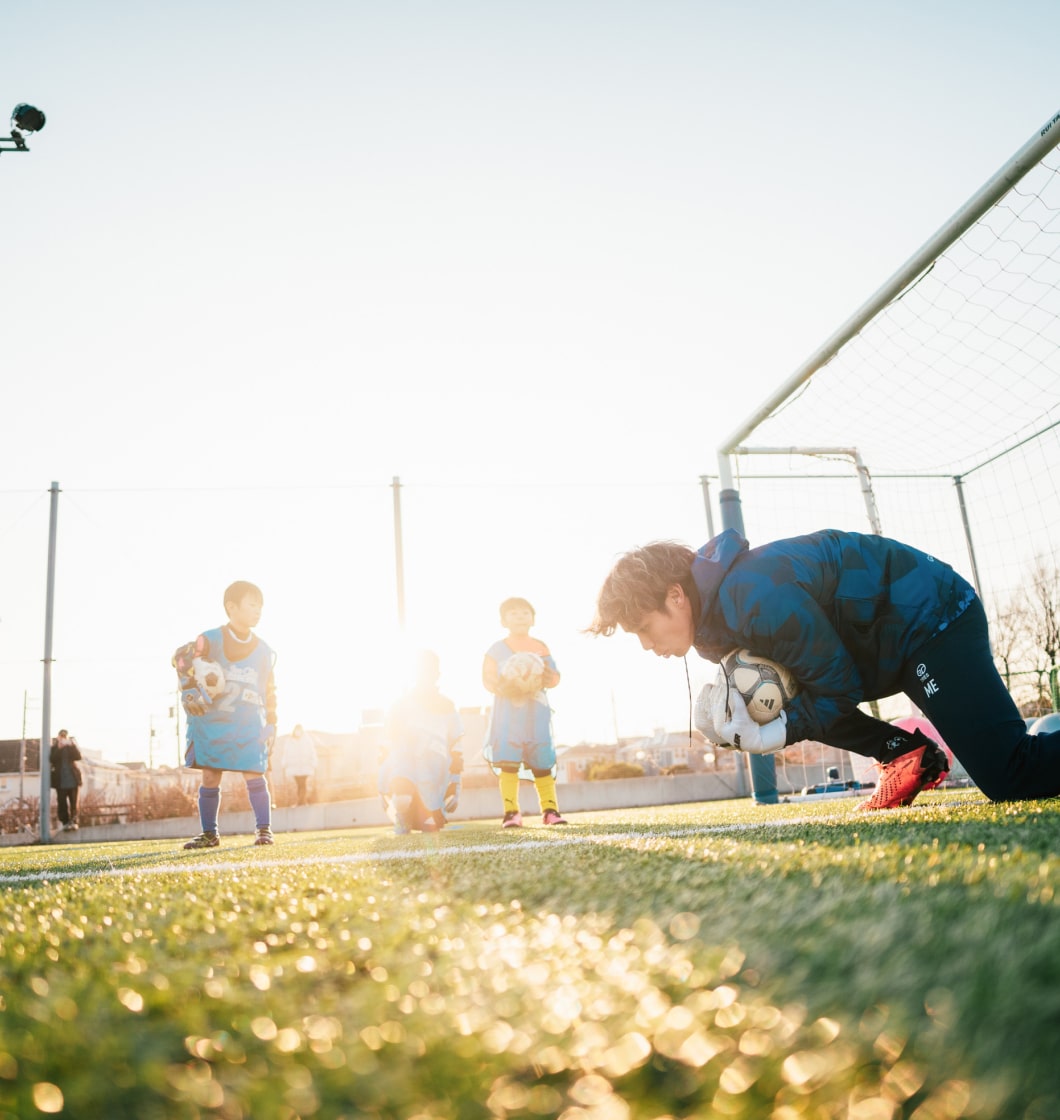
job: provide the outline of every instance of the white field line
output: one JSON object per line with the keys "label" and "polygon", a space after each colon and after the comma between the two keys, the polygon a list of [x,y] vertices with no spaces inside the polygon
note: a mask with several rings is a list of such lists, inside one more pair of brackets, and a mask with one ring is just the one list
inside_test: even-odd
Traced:
{"label": "white field line", "polygon": [[115,866],[103,868],[64,870],[41,869],[0,875],[0,886],[17,886],[35,883],[111,878],[136,878],[167,874],[197,875],[206,872],[239,872],[267,868],[358,865],[414,860],[438,860],[446,857],[561,849],[583,844],[619,844],[632,841],[680,839],[756,831],[766,832],[779,831],[809,823],[830,824],[849,820],[847,816],[793,818],[771,822],[747,822],[714,826],[688,826],[679,828],[617,833],[571,833],[546,840],[523,839],[505,843],[447,844],[408,850],[394,849],[355,852],[339,855],[216,861],[191,857],[185,861],[138,868]]}

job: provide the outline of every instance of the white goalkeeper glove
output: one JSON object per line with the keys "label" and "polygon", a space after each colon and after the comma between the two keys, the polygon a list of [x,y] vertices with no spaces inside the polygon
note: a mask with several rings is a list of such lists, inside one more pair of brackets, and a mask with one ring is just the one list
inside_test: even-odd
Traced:
{"label": "white goalkeeper glove", "polygon": [[746,753],[757,754],[772,753],[783,749],[786,744],[786,715],[782,710],[778,716],[767,724],[759,725],[750,717],[743,697],[737,689],[730,687],[723,670],[719,670],[719,678],[712,689],[711,714],[713,726],[724,741],[733,748]]}
{"label": "white goalkeeper glove", "polygon": [[713,719],[713,694],[719,686],[708,682],[701,689],[694,708],[694,725],[710,743],[719,747],[730,748],[730,744],[725,740],[715,726]]}

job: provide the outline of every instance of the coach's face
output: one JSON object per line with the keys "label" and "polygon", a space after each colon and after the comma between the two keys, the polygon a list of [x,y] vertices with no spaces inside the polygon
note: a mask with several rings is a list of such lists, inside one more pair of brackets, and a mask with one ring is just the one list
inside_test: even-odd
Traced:
{"label": "coach's face", "polygon": [[683,657],[692,646],[694,639],[694,625],[691,604],[681,585],[675,585],[670,588],[662,609],[650,611],[641,618],[639,625],[632,628],[624,628],[638,637],[644,650],[653,652],[660,657]]}

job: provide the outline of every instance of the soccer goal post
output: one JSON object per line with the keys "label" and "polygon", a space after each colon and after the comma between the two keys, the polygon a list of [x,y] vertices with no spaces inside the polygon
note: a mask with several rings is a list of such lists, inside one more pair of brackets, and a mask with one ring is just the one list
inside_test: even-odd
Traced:
{"label": "soccer goal post", "polygon": [[[1016,591],[1021,572],[1044,556],[1050,560],[1060,552],[1060,167],[1060,115],[1054,114],[968,201],[718,446],[719,506],[723,528],[737,528],[754,542],[786,534],[773,531],[784,520],[768,507],[746,504],[756,456],[786,454],[791,478],[805,478],[804,458],[824,451],[836,458],[844,448],[860,480],[870,530],[909,541],[963,569],[995,611]],[[765,803],[777,800],[775,765],[767,755],[750,760],[754,798]],[[828,524],[863,530],[865,521],[846,507]],[[745,514],[755,519],[754,532],[745,530]],[[824,527],[807,523],[798,532]]]}

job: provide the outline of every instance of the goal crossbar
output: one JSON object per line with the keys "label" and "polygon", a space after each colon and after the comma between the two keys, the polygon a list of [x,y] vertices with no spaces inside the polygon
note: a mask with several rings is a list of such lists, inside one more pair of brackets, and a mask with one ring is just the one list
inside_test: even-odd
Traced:
{"label": "goal crossbar", "polygon": [[730,457],[746,437],[831,359],[875,316],[927,270],[945,249],[964,233],[1050,152],[1060,145],[1060,111],[1051,117],[966,203],[813,353],[718,447],[720,485],[723,491],[732,489],[733,475]]}

